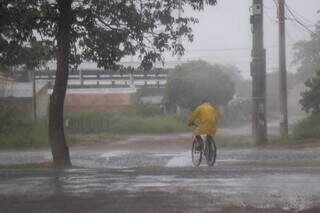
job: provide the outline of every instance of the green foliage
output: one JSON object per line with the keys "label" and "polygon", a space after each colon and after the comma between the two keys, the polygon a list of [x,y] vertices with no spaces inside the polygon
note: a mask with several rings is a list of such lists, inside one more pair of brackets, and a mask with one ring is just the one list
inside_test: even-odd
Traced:
{"label": "green foliage", "polygon": [[316,138],[320,139],[320,113],[316,114],[312,114],[295,125],[293,130],[293,134],[296,139],[301,139]]}
{"label": "green foliage", "polygon": [[311,34],[311,39],[297,42],[294,46],[295,53],[294,58],[294,63],[300,65],[297,70],[297,78],[303,82],[312,77],[315,75],[315,71],[319,69],[320,61],[320,22],[318,22],[315,27],[314,33]]}
{"label": "green foliage", "polygon": [[[65,44],[69,50],[69,64],[77,66],[83,61],[95,61],[99,67],[114,67],[125,55],[139,55],[142,59],[142,66],[147,70],[151,68],[153,61],[162,60],[162,54],[166,51],[171,51],[175,54],[183,54],[184,48],[177,40],[182,37],[190,41],[194,40],[190,25],[199,22],[196,18],[183,16],[178,19],[173,13],[180,7],[190,7],[195,10],[203,10],[205,4],[212,5],[216,4],[216,0],[185,0],[177,1],[165,0],[145,1],[91,0],[84,1],[68,0],[63,1],[57,0],[52,1],[34,0],[27,1],[13,0],[8,0],[1,3],[0,10],[0,43],[2,47],[0,51],[4,53],[2,59],[13,63],[28,55],[25,51],[26,45],[32,41],[45,42],[48,46],[48,50],[53,51],[58,47],[57,36],[61,29],[70,31],[70,39],[66,33],[62,39],[70,44]],[[56,57],[52,53],[51,57]]]}
{"label": "green foliage", "polygon": [[72,133],[144,133],[163,133],[184,131],[188,131],[188,128],[185,122],[185,115],[164,115],[160,110],[159,106],[150,104],[139,104],[128,109],[127,111],[110,113],[68,113],[65,118],[69,120],[68,128],[66,126],[67,132]]}
{"label": "green foliage", "polygon": [[7,132],[11,130],[17,126],[18,121],[18,117],[16,113],[17,111],[14,107],[6,105],[2,105],[1,103],[0,108],[0,121],[1,119],[0,126],[0,133],[3,132]]}
{"label": "green foliage", "polygon": [[305,86],[309,89],[308,90],[302,93],[302,98],[300,101],[301,106],[302,104],[302,109],[308,113],[311,111],[314,114],[319,114],[320,112],[320,70],[318,70],[316,76],[310,79],[305,82]]}
{"label": "green foliage", "polygon": [[0,114],[1,119],[0,132],[0,147],[13,148],[30,147],[34,146],[47,145],[48,141],[47,119],[42,119],[35,122],[32,120],[30,116],[11,107],[2,107]]}
{"label": "green foliage", "polygon": [[206,62],[202,61],[193,61],[175,67],[168,77],[166,88],[166,98],[170,105],[173,106],[178,105],[185,108],[192,108],[199,104],[203,99],[208,99],[217,106],[222,105],[226,105],[232,98],[235,92],[234,85],[229,76],[223,71],[223,66],[217,65],[211,65]]}
{"label": "green foliage", "polygon": [[28,1],[30,2],[9,0],[0,3],[0,9],[0,64],[8,66],[25,65],[28,69],[32,69],[41,66],[52,58],[53,54],[53,48],[52,50],[53,41],[46,39],[39,40],[33,31],[36,23],[36,14],[40,14],[35,9],[30,7],[30,6],[36,2]]}

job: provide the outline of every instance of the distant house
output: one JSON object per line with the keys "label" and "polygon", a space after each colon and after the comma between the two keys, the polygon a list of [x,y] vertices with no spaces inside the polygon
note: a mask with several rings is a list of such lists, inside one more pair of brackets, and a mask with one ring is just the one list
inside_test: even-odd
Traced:
{"label": "distant house", "polygon": [[[33,87],[32,82],[13,82],[15,81],[6,82],[2,79],[3,80],[0,84],[2,85],[2,91],[0,94],[0,102],[11,105],[16,107],[22,111],[27,112],[32,112],[32,107]],[[44,82],[36,82],[36,106],[37,116],[40,117],[46,116],[48,113],[49,98],[48,89],[48,83]]]}

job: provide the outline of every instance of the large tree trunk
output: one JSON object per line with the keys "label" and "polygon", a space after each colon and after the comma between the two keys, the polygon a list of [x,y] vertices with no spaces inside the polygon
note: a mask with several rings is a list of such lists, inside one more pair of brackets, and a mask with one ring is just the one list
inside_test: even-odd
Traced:
{"label": "large tree trunk", "polygon": [[52,94],[50,98],[49,121],[49,134],[50,142],[53,158],[54,166],[59,167],[66,167],[71,165],[69,150],[65,138],[64,130],[63,113],[64,102],[66,91],[68,79],[68,60],[70,52],[70,37],[72,16],[71,12],[71,6],[72,0],[57,0],[59,11],[60,13],[58,22],[57,43],[57,66],[55,83]]}

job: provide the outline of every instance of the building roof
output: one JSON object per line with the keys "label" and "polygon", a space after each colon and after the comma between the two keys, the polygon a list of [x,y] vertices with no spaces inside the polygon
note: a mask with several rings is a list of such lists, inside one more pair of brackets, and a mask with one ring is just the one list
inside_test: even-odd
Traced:
{"label": "building roof", "polygon": [[[32,91],[33,87],[32,86],[32,82],[14,82],[8,89],[4,94],[0,93],[0,96],[5,97],[24,98],[31,98],[32,96]],[[36,94],[48,84],[45,82],[36,82]]]}

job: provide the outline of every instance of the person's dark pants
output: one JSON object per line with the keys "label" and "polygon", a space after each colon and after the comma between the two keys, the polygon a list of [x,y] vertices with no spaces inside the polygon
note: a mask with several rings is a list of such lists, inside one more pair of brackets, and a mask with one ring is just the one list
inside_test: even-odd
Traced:
{"label": "person's dark pants", "polygon": [[199,135],[196,136],[197,144],[196,150],[201,151],[203,148],[203,140],[201,136]]}

